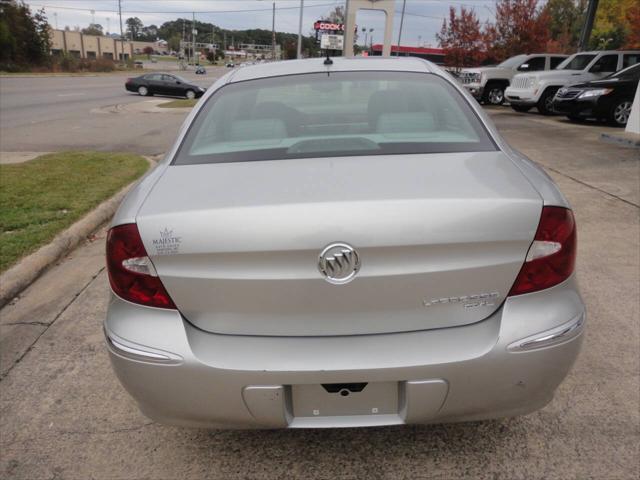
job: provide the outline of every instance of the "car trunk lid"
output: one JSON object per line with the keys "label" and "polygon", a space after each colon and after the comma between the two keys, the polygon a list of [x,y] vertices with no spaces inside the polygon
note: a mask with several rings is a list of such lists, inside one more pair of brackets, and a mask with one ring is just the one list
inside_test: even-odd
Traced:
{"label": "car trunk lid", "polygon": [[[535,233],[543,201],[512,161],[500,152],[388,156],[350,157],[177,166],[169,166],[142,206],[136,219],[146,248],[163,283],[184,317],[203,330],[225,334],[296,336],[369,334],[431,329],[471,324],[487,317],[498,308],[516,277]],[[334,242],[343,242],[355,248],[362,265],[354,280],[341,286],[328,283],[318,268],[320,251]]]}

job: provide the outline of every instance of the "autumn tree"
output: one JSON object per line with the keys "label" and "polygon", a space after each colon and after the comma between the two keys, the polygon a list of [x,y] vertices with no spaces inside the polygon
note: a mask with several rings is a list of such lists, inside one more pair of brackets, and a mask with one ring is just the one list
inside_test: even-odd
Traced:
{"label": "autumn tree", "polygon": [[538,9],[538,0],[498,0],[496,4],[496,19],[494,24],[487,24],[485,31],[485,41],[489,55],[499,59],[504,59],[518,54],[540,52],[545,51],[547,43],[550,38],[548,25],[550,21],[549,14],[545,9]]}
{"label": "autumn tree", "polygon": [[581,30],[584,22],[586,10],[587,0],[548,0],[543,9],[548,21],[549,38],[545,50],[554,53],[573,53],[577,50]]}
{"label": "autumn tree", "polygon": [[480,23],[473,9],[468,9],[461,5],[459,16],[454,7],[450,7],[448,21],[444,20],[440,31],[436,36],[440,46],[445,52],[446,63],[451,66],[462,67],[476,66],[480,63],[484,56]]}
{"label": "autumn tree", "polygon": [[627,44],[627,38],[639,35],[640,25],[633,16],[638,8],[638,0],[600,0],[599,2],[593,29],[589,44],[591,48],[604,49],[618,49]]}
{"label": "autumn tree", "polygon": [[625,13],[626,19],[630,27],[628,35],[627,34],[623,48],[630,49],[640,49],[640,4],[636,4],[630,7]]}

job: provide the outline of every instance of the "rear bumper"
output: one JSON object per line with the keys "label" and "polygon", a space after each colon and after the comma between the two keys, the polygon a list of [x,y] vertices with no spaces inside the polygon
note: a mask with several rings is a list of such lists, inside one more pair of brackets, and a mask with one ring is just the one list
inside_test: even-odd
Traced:
{"label": "rear bumper", "polygon": [[[105,324],[107,343],[113,367],[119,379],[147,416],[159,422],[186,426],[230,428],[340,427],[466,421],[525,414],[542,407],[552,399],[554,391],[568,373],[580,349],[585,315],[581,299],[572,280],[543,292],[509,298],[494,315],[473,325],[437,330],[396,334],[331,337],[260,337],[219,335],[203,332],[182,319],[179,313],[136,306],[113,297]],[[321,410],[342,401],[327,393],[326,402],[321,397],[310,415],[296,415],[295,388],[330,383],[353,383],[364,382],[391,387],[392,411],[369,409],[370,405],[358,405],[358,393],[350,397],[351,406],[368,408],[371,414],[327,414]]]}

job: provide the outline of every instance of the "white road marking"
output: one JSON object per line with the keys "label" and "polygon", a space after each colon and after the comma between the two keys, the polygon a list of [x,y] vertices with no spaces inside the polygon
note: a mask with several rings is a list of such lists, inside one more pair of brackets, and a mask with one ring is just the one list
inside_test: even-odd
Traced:
{"label": "white road marking", "polygon": [[58,97],[78,96],[82,96],[87,94],[85,93],[70,93],[68,94],[58,94]]}

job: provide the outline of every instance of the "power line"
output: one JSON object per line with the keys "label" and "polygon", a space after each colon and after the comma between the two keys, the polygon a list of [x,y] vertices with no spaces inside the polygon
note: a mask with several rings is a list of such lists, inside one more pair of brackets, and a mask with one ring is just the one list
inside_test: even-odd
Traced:
{"label": "power line", "polygon": [[[122,13],[129,14],[191,14],[195,12],[197,14],[214,14],[237,13],[271,12],[272,8],[257,8],[255,9],[216,10],[203,10],[173,11],[129,10],[122,10]],[[28,3],[29,6],[44,8],[65,10],[82,11],[90,12],[92,10],[103,13],[119,13],[115,10],[82,8],[78,7],[60,6],[48,4],[44,4]],[[333,6],[343,3],[339,1],[321,4],[309,5],[305,8],[313,8]],[[300,10],[300,5],[285,7],[276,7],[276,10]]]}

